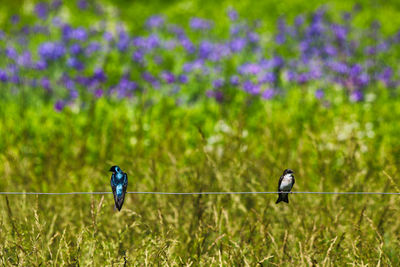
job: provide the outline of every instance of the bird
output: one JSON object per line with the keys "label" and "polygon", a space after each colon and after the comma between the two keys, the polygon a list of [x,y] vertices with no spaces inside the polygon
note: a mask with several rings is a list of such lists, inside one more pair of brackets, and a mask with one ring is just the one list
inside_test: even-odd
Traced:
{"label": "bird", "polygon": [[124,202],[124,200],[127,188],[128,182],[128,178],[127,174],[123,172],[121,168],[118,166],[112,166],[109,171],[113,172],[112,176],[111,177],[111,184],[113,195],[114,195],[115,207],[120,211]]}
{"label": "bird", "polygon": [[289,203],[288,194],[283,192],[290,192],[292,188],[295,183],[295,179],[293,174],[294,174],[293,170],[289,169],[285,169],[282,175],[279,180],[278,187],[278,198],[276,202],[276,204],[277,204],[282,201],[288,203]]}

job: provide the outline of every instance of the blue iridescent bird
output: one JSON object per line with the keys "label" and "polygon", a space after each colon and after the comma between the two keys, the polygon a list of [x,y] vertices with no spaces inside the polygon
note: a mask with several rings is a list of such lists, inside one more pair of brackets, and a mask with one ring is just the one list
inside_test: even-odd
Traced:
{"label": "blue iridescent bird", "polygon": [[123,172],[119,166],[112,166],[109,171],[113,172],[112,176],[111,177],[111,185],[114,197],[115,205],[119,212],[120,211],[124,202],[124,200],[127,188],[128,183],[128,179],[127,174]]}

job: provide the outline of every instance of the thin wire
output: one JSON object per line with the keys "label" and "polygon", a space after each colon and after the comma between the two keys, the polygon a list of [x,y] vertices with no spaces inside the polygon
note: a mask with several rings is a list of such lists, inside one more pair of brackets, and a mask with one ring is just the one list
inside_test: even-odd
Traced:
{"label": "thin wire", "polygon": [[[127,192],[127,194],[142,194],[163,195],[234,195],[257,194],[276,194],[282,192],[253,192],[248,192]],[[112,194],[112,192],[58,192],[54,193],[38,192],[0,192],[0,195],[99,195]],[[400,195],[400,193],[394,192],[316,192],[299,191],[290,193],[297,194],[319,194],[340,195]]]}

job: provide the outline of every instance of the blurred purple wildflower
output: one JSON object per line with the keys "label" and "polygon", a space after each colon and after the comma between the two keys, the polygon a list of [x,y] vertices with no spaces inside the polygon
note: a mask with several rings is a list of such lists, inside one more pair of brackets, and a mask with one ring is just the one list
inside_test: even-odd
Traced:
{"label": "blurred purple wildflower", "polygon": [[65,48],[63,44],[55,42],[45,42],[40,45],[38,49],[38,53],[41,57],[44,60],[48,61],[52,60],[56,60],[65,55]]}
{"label": "blurred purple wildflower", "polygon": [[194,30],[206,30],[211,28],[211,22],[207,20],[195,17],[190,20],[190,27]]}
{"label": "blurred purple wildflower", "polygon": [[65,106],[66,103],[62,100],[57,100],[54,106],[54,109],[58,112],[62,111]]}
{"label": "blurred purple wildflower", "polygon": [[6,56],[10,59],[16,60],[18,56],[18,54],[15,48],[10,46],[8,46],[5,50],[5,52]]}
{"label": "blurred purple wildflower", "polygon": [[164,23],[164,18],[162,16],[158,15],[154,15],[149,18],[148,18],[146,22],[146,26],[150,28],[157,28],[161,27]]}
{"label": "blurred purple wildflower", "polygon": [[175,77],[172,73],[167,71],[163,71],[161,74],[161,78],[167,83],[170,84],[175,82]]}
{"label": "blurred purple wildflower", "polygon": [[78,0],[77,3],[78,8],[82,10],[83,10],[87,9],[88,5],[88,2],[85,0]]}
{"label": "blurred purple wildflower", "polygon": [[179,82],[184,84],[188,82],[188,78],[187,75],[183,74],[182,74],[178,76],[178,80]]}
{"label": "blurred purple wildflower", "polygon": [[224,82],[223,79],[217,79],[213,81],[212,84],[214,89],[217,89],[223,86]]}
{"label": "blurred purple wildflower", "polygon": [[67,60],[67,64],[68,66],[77,70],[80,71],[84,69],[84,65],[83,62],[79,61],[77,58],[71,57],[73,58],[68,58]]}
{"label": "blurred purple wildflower", "polygon": [[262,98],[267,100],[272,99],[275,95],[275,91],[272,89],[267,89],[265,90],[264,90],[262,94]]}
{"label": "blurred purple wildflower", "polygon": [[80,44],[75,43],[71,45],[69,49],[70,53],[73,55],[77,55],[81,53],[83,49],[82,48]]}
{"label": "blurred purple wildflower", "polygon": [[230,77],[230,81],[231,85],[236,86],[240,84],[239,80],[239,76],[235,75],[234,75]]}
{"label": "blurred purple wildflower", "polygon": [[230,48],[231,48],[233,52],[239,52],[243,50],[246,46],[246,39],[242,38],[234,38],[230,43]]}
{"label": "blurred purple wildflower", "polygon": [[98,68],[94,71],[93,78],[94,79],[99,82],[104,82],[108,79],[107,78],[103,70],[104,69]]}
{"label": "blurred purple wildflower", "polygon": [[72,30],[69,37],[72,39],[78,40],[81,41],[85,41],[87,38],[87,34],[86,30],[82,27],[78,27],[78,28]]}
{"label": "blurred purple wildflower", "polygon": [[98,98],[102,97],[103,95],[103,90],[101,89],[96,89],[94,92],[95,97]]}
{"label": "blurred purple wildflower", "polygon": [[11,18],[11,23],[14,24],[15,24],[19,23],[20,19],[21,18],[17,15],[12,15]]}
{"label": "blurred purple wildflower", "polygon": [[229,8],[227,14],[228,12],[228,16],[232,22],[233,21],[234,21],[238,19],[238,15],[237,11],[233,8]]}
{"label": "blurred purple wildflower", "polygon": [[40,85],[43,86],[41,87],[47,91],[51,91],[51,85],[50,81],[47,77],[43,77],[40,81]]}
{"label": "blurred purple wildflower", "polygon": [[323,90],[321,89],[319,89],[315,91],[315,96],[317,99],[321,99],[323,98],[325,94]]}
{"label": "blurred purple wildflower", "polygon": [[8,81],[8,76],[6,71],[1,69],[0,70],[0,81],[3,82],[3,83]]}
{"label": "blurred purple wildflower", "polygon": [[46,19],[48,15],[49,10],[49,6],[48,3],[44,2],[40,2],[36,4],[34,9],[37,16],[41,19]]}
{"label": "blurred purple wildflower", "polygon": [[351,93],[350,100],[353,102],[358,102],[363,100],[363,94],[361,90],[355,90]]}

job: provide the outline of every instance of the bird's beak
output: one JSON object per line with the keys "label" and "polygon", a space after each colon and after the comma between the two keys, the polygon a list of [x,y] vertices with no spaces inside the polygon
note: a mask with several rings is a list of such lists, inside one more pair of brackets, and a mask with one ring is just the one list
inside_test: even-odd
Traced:
{"label": "bird's beak", "polygon": [[112,166],[109,171],[112,172],[114,172],[114,170]]}

